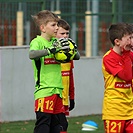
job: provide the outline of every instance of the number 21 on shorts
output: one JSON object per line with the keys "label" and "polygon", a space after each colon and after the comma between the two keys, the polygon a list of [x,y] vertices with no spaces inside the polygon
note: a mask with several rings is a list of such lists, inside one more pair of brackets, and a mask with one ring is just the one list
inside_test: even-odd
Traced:
{"label": "number 21 on shorts", "polygon": [[124,121],[116,120],[106,120],[105,119],[104,124],[105,133],[123,133],[123,131]]}

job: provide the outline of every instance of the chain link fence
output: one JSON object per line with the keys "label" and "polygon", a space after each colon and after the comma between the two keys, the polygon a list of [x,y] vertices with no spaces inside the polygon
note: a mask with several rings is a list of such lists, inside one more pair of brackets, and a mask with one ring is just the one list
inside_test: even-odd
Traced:
{"label": "chain link fence", "polygon": [[10,0],[10,2],[0,2],[0,46],[14,46],[29,45],[29,43],[37,34],[37,30],[30,16],[35,14],[41,10],[49,10],[54,12],[58,14],[62,18],[66,20],[71,26],[71,30],[70,35],[72,39],[76,41],[80,54],[87,57],[94,56],[100,56],[104,54],[111,46],[110,41],[109,43],[107,32],[108,28],[111,23],[121,22],[125,22],[132,23],[133,21],[133,1],[131,0],[75,0],[30,0],[23,2],[19,0],[17,2]]}

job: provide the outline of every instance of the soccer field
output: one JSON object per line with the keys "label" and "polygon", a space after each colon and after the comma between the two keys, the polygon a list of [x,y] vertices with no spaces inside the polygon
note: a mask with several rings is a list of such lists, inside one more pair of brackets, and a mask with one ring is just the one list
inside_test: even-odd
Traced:
{"label": "soccer field", "polygon": [[[89,115],[85,116],[73,117],[68,118],[69,123],[68,132],[69,133],[88,133],[86,132],[91,133],[104,133],[103,126],[103,121],[101,119],[101,115]],[[35,121],[21,121],[17,122],[10,122],[2,123],[0,126],[0,133],[33,133],[33,130]],[[83,124],[86,120],[87,121],[90,120],[95,121],[98,125],[98,129],[95,131],[84,131],[80,130],[82,129],[82,122]]]}

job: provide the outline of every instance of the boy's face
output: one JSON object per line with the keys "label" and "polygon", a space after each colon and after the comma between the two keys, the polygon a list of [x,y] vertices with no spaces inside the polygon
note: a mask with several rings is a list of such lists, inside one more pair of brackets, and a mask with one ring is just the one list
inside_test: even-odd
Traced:
{"label": "boy's face", "polygon": [[125,49],[126,50],[130,50],[131,48],[131,46],[133,42],[130,42],[133,41],[133,40],[132,40],[131,41],[132,36],[133,35],[124,35],[124,38],[123,36],[121,40],[118,39],[119,47],[120,45],[121,50]]}
{"label": "boy's face", "polygon": [[46,37],[53,38],[51,37],[56,37],[56,36],[58,29],[58,24],[57,26],[58,22],[56,22],[52,21],[54,22],[49,22],[45,25],[41,25],[40,30],[41,28],[41,32],[46,34],[48,36]]}
{"label": "boy's face", "polygon": [[60,27],[59,26],[56,37],[59,38],[68,38],[69,36],[69,30],[65,30],[64,28]]}
{"label": "boy's face", "polygon": [[131,48],[133,51],[133,33],[131,36]]}

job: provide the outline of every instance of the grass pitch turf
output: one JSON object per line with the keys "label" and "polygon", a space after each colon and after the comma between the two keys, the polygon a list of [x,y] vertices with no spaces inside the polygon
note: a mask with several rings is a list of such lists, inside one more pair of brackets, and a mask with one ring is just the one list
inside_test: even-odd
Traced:
{"label": "grass pitch turf", "polygon": [[[71,117],[68,118],[69,125],[68,129],[68,133],[104,133],[103,126],[103,121],[101,119],[101,115],[87,115],[87,116]],[[33,130],[35,122],[34,120],[30,121],[25,121],[9,122],[1,123],[0,126],[0,133],[33,133]],[[95,131],[84,131],[80,130],[82,129],[82,122],[83,124],[86,120],[87,121],[90,120],[95,121],[98,125],[98,129]]]}

